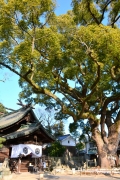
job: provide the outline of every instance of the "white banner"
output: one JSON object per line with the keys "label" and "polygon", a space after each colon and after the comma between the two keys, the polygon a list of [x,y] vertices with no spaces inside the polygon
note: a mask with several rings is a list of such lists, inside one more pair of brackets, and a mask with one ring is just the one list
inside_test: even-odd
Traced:
{"label": "white banner", "polygon": [[31,154],[37,157],[41,157],[42,155],[42,146],[35,145],[29,144],[20,144],[18,145],[13,145],[12,148],[11,158],[15,158],[19,157],[20,153],[21,154],[25,156],[30,155],[28,154],[33,153]]}

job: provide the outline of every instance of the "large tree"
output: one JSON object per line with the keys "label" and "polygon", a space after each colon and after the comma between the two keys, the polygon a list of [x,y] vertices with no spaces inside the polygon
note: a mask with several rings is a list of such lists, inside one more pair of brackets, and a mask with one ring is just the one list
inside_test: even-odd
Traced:
{"label": "large tree", "polygon": [[[9,1],[0,0],[0,67],[5,67],[12,71],[20,77],[19,83],[23,91],[20,93],[20,97],[30,101],[43,104],[49,107],[55,107],[59,110],[59,114],[56,116],[58,119],[72,117],[74,121],[88,119],[92,133],[92,137],[95,141],[97,146],[101,165],[101,167],[110,167],[108,156],[110,155],[114,156],[116,153],[119,141],[120,129],[120,42],[120,30],[118,24],[119,19],[120,1],[112,0],[73,0],[73,12],[69,11],[67,14],[56,17],[53,12],[54,8],[54,5],[51,0],[34,0],[34,3],[30,0],[7,0]],[[107,17],[109,17],[109,24],[106,23]]]}

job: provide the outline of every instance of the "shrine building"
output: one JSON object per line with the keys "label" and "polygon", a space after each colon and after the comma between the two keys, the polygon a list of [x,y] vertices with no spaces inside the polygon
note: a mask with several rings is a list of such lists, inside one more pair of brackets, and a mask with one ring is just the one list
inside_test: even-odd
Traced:
{"label": "shrine building", "polygon": [[7,114],[0,117],[0,137],[4,137],[6,140],[3,144],[3,146],[0,150],[0,163],[2,163],[3,162],[5,158],[9,158],[10,160],[14,160],[18,159],[19,155],[23,154],[22,162],[21,171],[27,171],[28,166],[32,163],[35,164],[36,159],[42,157],[42,148],[43,144],[50,143],[54,142],[55,140],[45,129],[34,113],[33,108],[29,106],[26,106]]}

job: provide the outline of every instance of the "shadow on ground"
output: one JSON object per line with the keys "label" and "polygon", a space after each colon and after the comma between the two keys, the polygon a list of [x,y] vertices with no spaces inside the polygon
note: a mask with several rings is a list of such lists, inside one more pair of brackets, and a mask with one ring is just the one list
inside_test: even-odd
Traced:
{"label": "shadow on ground", "polygon": [[[44,175],[44,178],[42,178],[46,180],[53,179],[59,179],[61,177],[57,176],[49,175]],[[35,178],[38,180],[40,180],[40,178]]]}
{"label": "shadow on ground", "polygon": [[120,177],[114,176],[115,175],[105,174],[105,176],[111,178],[116,179],[120,179]]}

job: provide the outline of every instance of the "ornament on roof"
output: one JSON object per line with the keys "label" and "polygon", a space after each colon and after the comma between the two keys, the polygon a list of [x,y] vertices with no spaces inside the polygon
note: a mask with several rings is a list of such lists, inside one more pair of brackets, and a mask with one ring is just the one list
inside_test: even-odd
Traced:
{"label": "ornament on roof", "polygon": [[16,104],[19,105],[26,109],[26,108],[30,107],[33,108],[31,104],[32,103],[24,104],[23,103],[20,99],[17,100],[20,101]]}

